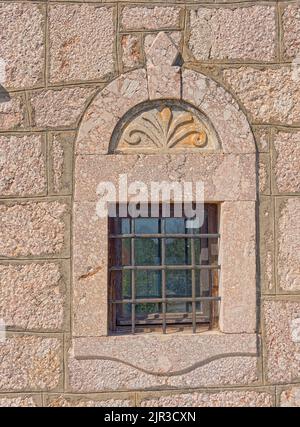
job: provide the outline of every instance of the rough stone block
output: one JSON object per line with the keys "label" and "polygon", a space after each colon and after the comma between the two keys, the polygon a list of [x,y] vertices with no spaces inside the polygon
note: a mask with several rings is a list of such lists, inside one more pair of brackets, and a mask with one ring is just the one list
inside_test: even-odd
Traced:
{"label": "rough stone block", "polygon": [[143,58],[141,38],[139,35],[132,34],[123,34],[120,41],[121,45],[122,53],[122,61],[124,69],[128,69],[136,67],[142,64]]}
{"label": "rough stone block", "polygon": [[128,395],[123,393],[121,394],[115,393],[117,394],[97,394],[83,395],[77,394],[73,395],[68,394],[58,395],[49,395],[47,398],[47,406],[52,407],[131,407],[135,406],[134,401],[135,401],[133,393]]}
{"label": "rough stone block", "polygon": [[258,151],[261,153],[265,153],[269,152],[270,146],[270,132],[269,128],[263,127],[254,127],[254,134]]}
{"label": "rough stone block", "polygon": [[43,136],[38,134],[18,136],[0,136],[0,196],[29,196],[42,195],[46,194],[47,189],[46,172],[46,162],[45,141]]}
{"label": "rough stone block", "polygon": [[259,156],[258,178],[259,192],[263,195],[269,195],[271,190],[271,180],[270,173],[271,175],[270,168],[270,158],[269,154],[265,153],[260,153]]}
{"label": "rough stone block", "polygon": [[160,6],[148,7],[138,6],[134,7],[130,6],[125,6],[122,11],[121,16],[121,23],[122,29],[129,30],[127,29],[135,30],[139,30],[143,29],[150,30],[166,29],[175,28],[179,28],[181,24],[181,8],[177,7],[169,6],[164,7]]}
{"label": "rough stone block", "polygon": [[280,131],[275,134],[274,138],[273,165],[274,181],[275,191],[279,193],[300,193],[300,132],[288,132]]}
{"label": "rough stone block", "polygon": [[0,127],[1,131],[5,131],[25,128],[28,124],[28,119],[25,104],[24,96],[19,94],[9,94],[1,88],[1,83],[0,86]]}
{"label": "rough stone block", "polygon": [[190,19],[190,30],[189,47],[196,60],[234,60],[232,59],[245,60],[270,61],[276,57],[276,47],[275,43],[276,31],[276,23],[275,6],[254,5],[249,7],[223,8],[208,8],[202,7],[196,10],[191,10],[189,15]]}
{"label": "rough stone block", "polygon": [[114,19],[114,8],[102,7],[85,4],[55,4],[50,6],[49,13],[49,39],[50,61],[50,82],[73,81],[79,81],[105,78],[110,73],[114,72],[114,41],[115,37],[113,17]]}
{"label": "rough stone block", "polygon": [[70,216],[67,204],[67,200],[62,200],[58,201],[54,200],[49,200],[41,202],[37,201],[0,203],[0,257],[7,257],[50,256],[68,255],[69,251],[69,225]]}
{"label": "rough stone block", "polygon": [[49,192],[52,194],[58,194],[67,195],[72,193],[73,177],[72,175],[73,171],[73,149],[75,137],[75,132],[61,132],[59,133],[52,133],[49,137]]}
{"label": "rough stone block", "polygon": [[261,285],[261,289],[263,293],[274,293],[275,291],[274,257],[275,250],[274,235],[274,203],[272,197],[260,197],[259,206],[259,217],[260,255],[260,265]]}
{"label": "rough stone block", "polygon": [[68,88],[53,90],[45,90],[32,92],[30,97],[31,111],[31,120],[32,126],[40,128],[50,128],[75,127],[91,96],[95,92],[95,88],[87,87],[70,87]]}
{"label": "rough stone block", "polygon": [[299,381],[300,377],[300,310],[300,301],[284,300],[265,300],[263,306],[264,332],[265,359],[266,369],[266,378],[269,383],[286,383]]}
{"label": "rough stone block", "polygon": [[279,394],[279,403],[281,407],[300,407],[300,387],[295,385],[296,386],[290,386],[289,388],[285,387],[284,389],[281,388],[278,394]]}
{"label": "rough stone block", "polygon": [[299,73],[300,61],[299,55],[300,51],[300,10],[299,3],[288,4],[290,5],[285,4],[282,10],[282,14],[281,21],[282,19],[283,37],[283,51],[284,55],[287,59],[294,58],[296,59],[295,63],[295,67],[297,67]]}
{"label": "rough stone block", "polygon": [[36,394],[26,394],[18,395],[14,394],[6,395],[8,394],[4,395],[0,395],[0,407],[41,407],[42,403],[40,395]]}
{"label": "rough stone block", "polygon": [[296,292],[300,290],[300,276],[299,272],[300,258],[300,197],[291,197],[289,198],[278,198],[276,201],[276,217],[277,231],[276,235],[277,247],[277,280],[280,291]]}
{"label": "rough stone block", "polygon": [[68,261],[64,263],[20,263],[0,264],[0,317],[4,320],[6,328],[12,329],[37,330],[61,330],[64,326],[66,298],[66,291],[68,276]]}
{"label": "rough stone block", "polygon": [[0,48],[0,82],[5,88],[16,89],[32,87],[43,82],[44,57],[44,40],[45,10],[43,6],[32,3],[5,2],[0,4],[0,19],[1,25]]}
{"label": "rough stone block", "polygon": [[57,337],[46,337],[35,335],[15,335],[7,337],[0,345],[0,391],[22,391],[57,390],[61,387],[62,367],[62,340]]}
{"label": "rough stone block", "polygon": [[237,68],[227,69],[223,71],[223,76],[226,83],[237,96],[249,115],[252,122],[256,124],[275,123],[281,124],[300,125],[300,106],[299,102],[300,92],[300,84],[299,86],[300,76],[296,75],[292,66],[288,66],[261,68],[255,68],[251,66]]}

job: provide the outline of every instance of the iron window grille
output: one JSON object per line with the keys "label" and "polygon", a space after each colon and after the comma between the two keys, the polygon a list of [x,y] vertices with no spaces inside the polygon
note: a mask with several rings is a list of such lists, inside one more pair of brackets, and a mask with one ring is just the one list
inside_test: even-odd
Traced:
{"label": "iron window grille", "polygon": [[218,295],[218,287],[220,266],[218,262],[218,251],[220,235],[218,231],[218,204],[204,204],[204,223],[200,229],[185,228],[186,218],[166,218],[161,215],[156,218],[119,218],[109,218],[109,318],[110,332],[115,333],[125,333],[148,332],[160,330],[164,333],[190,328],[195,333],[215,327],[218,319],[218,303],[221,299]]}

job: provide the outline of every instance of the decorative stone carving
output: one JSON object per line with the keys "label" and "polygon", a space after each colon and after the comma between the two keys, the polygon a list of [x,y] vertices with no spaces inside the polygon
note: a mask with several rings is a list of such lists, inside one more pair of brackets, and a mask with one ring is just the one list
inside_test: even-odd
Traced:
{"label": "decorative stone carving", "polygon": [[174,104],[170,101],[163,101],[159,104],[154,104],[153,108],[144,109],[133,117],[128,123],[121,124],[121,131],[115,130],[118,135],[114,138],[117,142],[113,150],[116,152],[128,152],[132,151],[145,152],[157,152],[182,151],[188,149],[193,149],[197,151],[215,151],[219,149],[220,145],[215,133],[205,118],[200,116],[200,113],[193,108],[183,104]]}

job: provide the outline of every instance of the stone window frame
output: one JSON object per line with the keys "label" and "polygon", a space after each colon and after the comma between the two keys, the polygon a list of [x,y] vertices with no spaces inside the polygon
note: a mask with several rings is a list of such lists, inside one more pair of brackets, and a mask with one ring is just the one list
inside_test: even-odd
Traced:
{"label": "stone window frame", "polygon": [[[228,358],[242,356],[258,358],[257,320],[256,223],[257,180],[256,175],[256,146],[247,118],[231,94],[209,77],[192,70],[174,65],[178,53],[171,40],[165,33],[159,33],[147,55],[146,69],[138,69],[121,75],[96,94],[83,116],[78,130],[75,153],[75,190],[73,210],[73,264],[72,347],[75,358],[89,360],[113,360],[153,374],[174,375],[202,364],[210,363],[215,358]],[[205,184],[205,202],[220,203],[220,262],[221,266],[220,289],[221,302],[220,307],[219,330],[195,334],[190,333],[166,334],[159,333],[140,335],[108,336],[107,276],[108,234],[107,219],[96,216],[97,184],[108,179],[116,184],[119,174],[128,173],[130,181],[140,180],[146,182],[152,177],[151,172],[155,166],[157,182],[170,179],[169,163],[176,178],[188,177],[191,181],[203,180]],[[180,100],[190,104],[208,118],[221,142],[222,150],[217,152],[204,153],[153,154],[134,154],[126,155],[109,153],[109,145],[113,132],[119,121],[130,109],[148,101],[157,99]],[[158,351],[162,357],[157,356],[155,364],[150,355]]]}

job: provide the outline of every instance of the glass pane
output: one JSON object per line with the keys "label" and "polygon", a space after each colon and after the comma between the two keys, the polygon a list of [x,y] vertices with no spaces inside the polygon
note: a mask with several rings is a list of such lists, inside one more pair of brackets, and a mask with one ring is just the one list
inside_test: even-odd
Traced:
{"label": "glass pane", "polygon": [[126,218],[122,218],[121,221],[121,228],[120,232],[123,234],[130,234],[130,228],[131,230],[130,223],[130,219]]}
{"label": "glass pane", "polygon": [[136,298],[161,298],[162,295],[161,290],[161,271],[140,270],[136,272],[135,280],[136,286]]}
{"label": "glass pane", "polygon": [[113,286],[111,295],[113,300],[127,299],[131,298],[131,272],[127,270],[122,270],[124,271],[112,271],[111,274],[111,282],[112,286]]}
{"label": "glass pane", "polygon": [[127,303],[129,304],[116,304],[117,316],[117,324],[120,325],[124,324],[123,325],[127,324],[127,325],[131,323],[131,304]]}
{"label": "glass pane", "polygon": [[166,218],[165,221],[165,229],[166,233],[172,234],[176,234],[180,233],[181,234],[185,234],[186,232],[185,222],[185,218]]}
{"label": "glass pane", "polygon": [[[168,303],[166,309],[167,313],[187,313],[192,311],[191,304],[192,303],[186,302],[180,302],[178,303]],[[181,320],[183,319],[182,317]]]}
{"label": "glass pane", "polygon": [[177,265],[191,265],[191,243],[190,239],[186,239],[182,238],[175,239],[171,238],[172,239],[166,239],[166,264]]}
{"label": "glass pane", "polygon": [[172,271],[166,271],[166,295],[168,298],[175,297],[192,297],[192,280],[191,271],[185,270],[174,270]]}
{"label": "glass pane", "polygon": [[135,265],[159,265],[161,261],[160,253],[161,253],[160,247],[160,243],[159,239],[143,238],[135,238]]}
{"label": "glass pane", "polygon": [[147,322],[151,320],[153,320],[157,319],[162,311],[161,306],[161,304],[153,303],[144,303],[142,304],[136,304],[136,317],[139,319],[147,319]]}
{"label": "glass pane", "polygon": [[159,232],[159,224],[160,220],[155,218],[138,218],[136,219],[135,220],[135,233],[138,234],[158,234]]}

